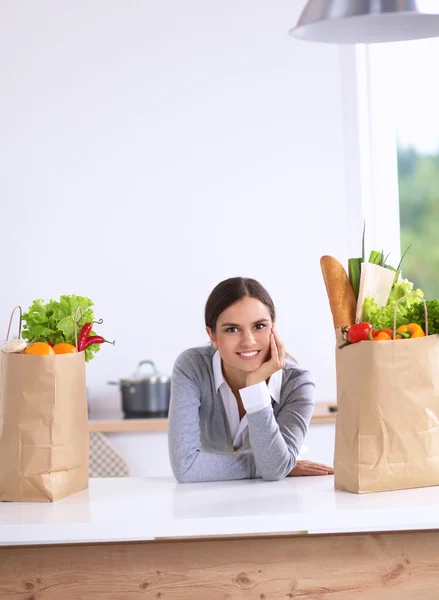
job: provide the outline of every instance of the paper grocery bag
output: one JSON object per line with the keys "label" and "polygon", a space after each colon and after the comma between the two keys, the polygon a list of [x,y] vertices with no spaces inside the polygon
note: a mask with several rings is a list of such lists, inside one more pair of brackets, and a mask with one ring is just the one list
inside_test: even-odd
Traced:
{"label": "paper grocery bag", "polygon": [[337,389],[338,407],[336,425],[334,466],[336,489],[359,493],[372,492],[439,485],[439,335],[428,336],[421,338],[379,342],[365,341],[336,350]]}
{"label": "paper grocery bag", "polygon": [[89,443],[88,418],[84,352],[60,355],[36,356],[1,352],[0,405],[0,501],[52,502],[88,487]]}

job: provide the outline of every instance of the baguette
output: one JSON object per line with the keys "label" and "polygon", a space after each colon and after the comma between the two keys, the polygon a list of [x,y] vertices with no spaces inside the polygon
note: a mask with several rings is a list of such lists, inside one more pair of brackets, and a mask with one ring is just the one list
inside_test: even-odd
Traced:
{"label": "baguette", "polygon": [[349,326],[355,323],[356,315],[356,307],[357,303],[354,292],[345,269],[337,259],[331,256],[321,256],[320,263],[333,319],[334,329],[344,326]]}

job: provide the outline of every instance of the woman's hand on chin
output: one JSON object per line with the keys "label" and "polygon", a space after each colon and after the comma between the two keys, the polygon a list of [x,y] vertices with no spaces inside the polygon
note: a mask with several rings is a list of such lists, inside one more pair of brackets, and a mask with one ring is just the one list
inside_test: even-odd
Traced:
{"label": "woman's hand on chin", "polygon": [[285,367],[285,351],[284,346],[276,331],[273,331],[270,337],[270,359],[265,362],[256,370],[248,374],[246,380],[246,387],[266,381],[273,373]]}

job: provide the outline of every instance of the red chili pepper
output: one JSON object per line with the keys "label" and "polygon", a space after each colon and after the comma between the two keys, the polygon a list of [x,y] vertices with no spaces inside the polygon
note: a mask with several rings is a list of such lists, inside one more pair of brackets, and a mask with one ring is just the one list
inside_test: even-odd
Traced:
{"label": "red chili pepper", "polygon": [[98,321],[94,321],[85,323],[81,329],[78,339],[78,352],[80,352],[84,350],[86,346],[85,345],[90,333],[92,329],[93,323],[102,324],[104,320],[100,319]]}
{"label": "red chili pepper", "polygon": [[92,322],[86,322],[81,329],[78,339],[78,352],[82,352],[85,348],[85,344],[90,333],[92,328],[93,324]]}
{"label": "red chili pepper", "polygon": [[96,336],[90,336],[86,341],[83,349],[87,348],[88,347],[93,344],[96,344],[109,343],[113,345],[115,344],[115,341],[111,342],[110,343],[107,339],[106,341],[102,336]]}

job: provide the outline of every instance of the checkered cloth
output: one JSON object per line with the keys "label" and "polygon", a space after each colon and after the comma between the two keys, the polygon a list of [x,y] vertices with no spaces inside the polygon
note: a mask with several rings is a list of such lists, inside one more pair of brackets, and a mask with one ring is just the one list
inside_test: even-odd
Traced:
{"label": "checkered cloth", "polygon": [[90,432],[89,459],[89,478],[95,478],[118,477],[127,477],[131,475],[130,470],[127,463],[124,459],[117,451],[103,434],[99,432]]}

